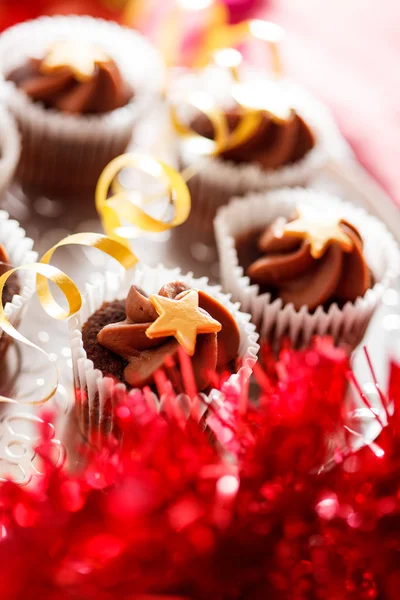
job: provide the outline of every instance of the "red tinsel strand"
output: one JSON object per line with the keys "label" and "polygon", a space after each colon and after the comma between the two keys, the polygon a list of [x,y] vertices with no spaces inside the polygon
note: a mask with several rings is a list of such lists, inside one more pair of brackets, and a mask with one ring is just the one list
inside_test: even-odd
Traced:
{"label": "red tinsel strand", "polygon": [[50,462],[51,438],[44,431],[39,450],[46,471],[35,487],[23,489],[11,483],[0,486],[0,587],[4,600],[28,598],[58,599],[69,598],[107,600],[118,598],[145,600],[178,596],[180,600],[260,600],[395,600],[399,587],[399,442],[393,416],[375,444],[356,453],[349,452],[343,463],[328,471],[324,466],[344,425],[343,405],[348,367],[346,356],[325,340],[318,340],[310,350],[298,352],[285,348],[278,364],[269,363],[265,374],[270,386],[264,386],[262,403],[249,405],[246,415],[242,412],[244,388],[229,387],[223,405],[211,407],[207,422],[214,432],[213,437],[178,407],[168,406],[165,415],[159,415],[151,394],[133,392],[123,398],[115,413],[120,437],[90,451],[88,463],[80,473],[71,474]]}
{"label": "red tinsel strand", "polygon": [[[399,416],[400,386],[396,384],[397,371],[390,364],[391,370],[389,379],[388,398],[380,396],[384,404],[384,408],[389,406],[388,401],[393,403],[394,412],[390,414],[387,410],[388,423],[376,440],[356,453],[348,456],[342,465],[327,475],[327,488],[319,505],[324,540],[328,540],[337,566],[337,578],[342,580],[347,599],[356,600],[394,600],[399,597],[400,569],[400,433],[397,425]],[[375,382],[376,378],[372,370],[372,377]]]}

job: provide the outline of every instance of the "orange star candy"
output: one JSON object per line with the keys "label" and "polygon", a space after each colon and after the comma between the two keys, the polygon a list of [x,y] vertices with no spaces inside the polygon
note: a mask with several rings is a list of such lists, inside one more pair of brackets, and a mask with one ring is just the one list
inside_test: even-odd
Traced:
{"label": "orange star candy", "polygon": [[341,227],[341,218],[330,215],[328,216],[311,214],[309,210],[302,207],[297,208],[298,218],[286,224],[283,230],[283,237],[288,236],[299,237],[309,242],[310,246],[310,253],[313,258],[318,259],[322,257],[330,243],[337,242],[345,253],[353,251],[353,241],[345,232]]}
{"label": "orange star candy", "polygon": [[219,332],[222,327],[220,323],[214,319],[207,313],[199,308],[199,293],[195,290],[190,290],[177,300],[168,298],[158,295],[152,295],[149,299],[158,314],[160,315],[158,319],[151,324],[146,331],[146,335],[151,339],[161,337],[174,336],[178,342],[186,351],[192,357],[195,352],[197,334],[214,333]]}
{"label": "orange star candy", "polygon": [[110,58],[103,50],[94,45],[73,40],[66,40],[53,43],[48,50],[41,64],[41,71],[45,74],[51,74],[63,68],[68,67],[72,72],[75,79],[80,82],[86,82],[92,79],[96,71],[96,66],[109,62]]}

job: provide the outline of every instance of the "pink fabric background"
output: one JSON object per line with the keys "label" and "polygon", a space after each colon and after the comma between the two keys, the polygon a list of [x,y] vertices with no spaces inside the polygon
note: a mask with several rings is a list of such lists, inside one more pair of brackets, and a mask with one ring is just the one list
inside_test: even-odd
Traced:
{"label": "pink fabric background", "polygon": [[400,208],[400,0],[271,0],[264,15],[284,26],[287,32],[283,51],[288,72],[296,79],[308,87],[331,107],[342,131],[351,144],[359,159],[384,187]]}

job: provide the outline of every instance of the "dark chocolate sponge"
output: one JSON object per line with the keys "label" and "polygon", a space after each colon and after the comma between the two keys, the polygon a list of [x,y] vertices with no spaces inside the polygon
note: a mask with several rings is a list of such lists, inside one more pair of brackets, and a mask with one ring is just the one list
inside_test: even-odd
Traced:
{"label": "dark chocolate sponge", "polygon": [[110,375],[123,382],[123,373],[128,363],[123,358],[99,344],[97,340],[97,335],[101,329],[107,325],[126,320],[125,300],[114,300],[116,301],[104,303],[93,315],[92,314],[82,328],[82,336],[84,347],[86,351],[88,359],[92,360],[95,368],[100,370],[106,375]]}

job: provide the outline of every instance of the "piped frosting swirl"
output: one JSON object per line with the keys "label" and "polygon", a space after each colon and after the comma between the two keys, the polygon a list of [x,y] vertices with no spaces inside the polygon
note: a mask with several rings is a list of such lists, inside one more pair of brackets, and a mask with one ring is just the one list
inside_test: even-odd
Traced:
{"label": "piped frosting swirl", "polygon": [[[329,221],[321,219],[321,228],[318,232],[318,219],[307,222],[300,217],[289,222],[282,216],[256,235],[256,250],[257,258],[250,260],[246,267],[246,272],[252,283],[258,284],[263,291],[269,291],[287,303],[292,303],[297,310],[304,306],[311,310],[327,303],[336,301],[342,304],[348,301],[354,302],[357,297],[363,296],[371,284],[371,274],[363,253],[363,242],[360,234],[354,226],[345,220]],[[243,253],[243,248],[246,243],[244,239],[237,242],[239,254]]]}
{"label": "piped frosting swirl", "polygon": [[57,43],[50,47],[42,59],[30,58],[25,63],[8,74],[7,79],[12,82],[29,96],[33,101],[42,103],[46,108],[53,108],[65,113],[80,114],[98,114],[109,112],[125,105],[133,98],[133,93],[121,74],[119,68],[112,58],[94,46],[79,44],[64,41]]}
{"label": "piped frosting swirl", "polygon": [[[313,134],[304,120],[294,109],[290,109],[286,119],[275,119],[265,111],[261,123],[256,131],[250,138],[235,147],[221,152],[220,157],[237,163],[252,162],[259,164],[264,170],[273,169],[294,163],[302,158],[314,147],[315,143]],[[199,115],[192,123],[192,129],[199,134],[209,139],[213,139],[214,135],[213,127],[209,119],[203,115]],[[230,133],[238,126],[242,117],[238,108],[226,112]]]}

